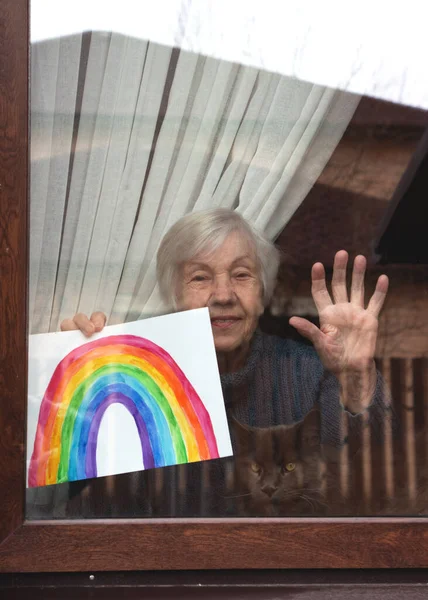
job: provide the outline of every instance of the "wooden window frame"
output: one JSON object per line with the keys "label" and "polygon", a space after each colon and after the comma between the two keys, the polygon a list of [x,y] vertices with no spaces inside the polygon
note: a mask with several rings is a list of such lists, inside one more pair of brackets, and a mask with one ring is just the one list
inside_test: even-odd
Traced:
{"label": "wooden window frame", "polygon": [[180,519],[29,521],[25,520],[25,451],[27,363],[28,213],[29,151],[28,141],[29,11],[28,0],[1,0],[0,9],[0,272],[0,572],[106,571],[198,569],[291,569],[428,567],[428,520],[421,518],[346,518]]}

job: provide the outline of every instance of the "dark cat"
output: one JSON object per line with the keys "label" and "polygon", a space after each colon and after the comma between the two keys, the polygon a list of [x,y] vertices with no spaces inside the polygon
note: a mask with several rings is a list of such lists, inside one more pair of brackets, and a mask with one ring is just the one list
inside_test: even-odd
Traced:
{"label": "dark cat", "polygon": [[260,516],[311,515],[326,513],[326,504],[324,494],[325,483],[323,475],[323,449],[320,442],[320,414],[318,409],[313,409],[298,423],[267,428],[253,428],[245,426],[233,419],[232,424],[235,445],[235,475],[236,497],[240,499],[240,512],[247,515]]}
{"label": "dark cat", "polygon": [[342,496],[340,481],[340,465],[341,449],[320,445],[320,412],[313,408],[302,421],[288,426],[284,425],[268,428],[251,428],[232,420],[231,425],[234,439],[235,461],[235,495],[239,502],[239,514],[251,516],[347,516],[428,515],[428,437],[425,431],[418,431],[413,439],[415,460],[414,466],[413,487],[411,486],[405,448],[395,447],[392,467],[394,475],[394,487],[391,499],[385,498],[385,459],[383,446],[373,446],[370,458],[371,482],[371,498],[368,502],[364,499],[362,473],[362,448],[358,443],[348,455],[347,464],[349,487],[349,497]]}

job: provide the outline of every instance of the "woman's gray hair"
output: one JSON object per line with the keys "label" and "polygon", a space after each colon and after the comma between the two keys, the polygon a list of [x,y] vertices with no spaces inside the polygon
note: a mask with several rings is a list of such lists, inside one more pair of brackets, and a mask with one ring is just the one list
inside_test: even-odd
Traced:
{"label": "woman's gray hair", "polygon": [[165,235],[157,253],[157,278],[163,300],[173,309],[177,309],[178,292],[183,264],[201,254],[207,254],[219,248],[230,234],[234,232],[240,232],[245,236],[253,247],[259,265],[263,294],[264,307],[268,305],[273,293],[280,260],[279,250],[238,213],[231,209],[217,208],[189,214],[178,220]]}

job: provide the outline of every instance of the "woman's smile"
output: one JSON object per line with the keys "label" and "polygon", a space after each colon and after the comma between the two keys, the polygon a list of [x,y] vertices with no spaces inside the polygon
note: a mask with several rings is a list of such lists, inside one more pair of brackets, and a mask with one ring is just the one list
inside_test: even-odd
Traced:
{"label": "woman's smile", "polygon": [[222,317],[211,317],[211,321],[212,327],[214,327],[220,329],[227,329],[231,327],[241,320],[239,317],[231,316],[224,316]]}

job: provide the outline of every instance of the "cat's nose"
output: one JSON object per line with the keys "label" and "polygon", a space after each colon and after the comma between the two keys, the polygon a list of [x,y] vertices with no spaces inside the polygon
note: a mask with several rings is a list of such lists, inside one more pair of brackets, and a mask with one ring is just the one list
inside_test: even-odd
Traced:
{"label": "cat's nose", "polygon": [[277,487],[273,485],[267,484],[261,488],[264,493],[270,497],[272,497],[272,496],[277,489]]}

